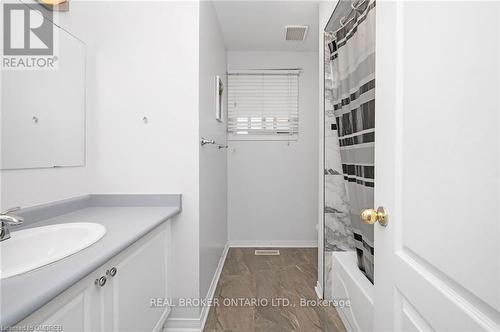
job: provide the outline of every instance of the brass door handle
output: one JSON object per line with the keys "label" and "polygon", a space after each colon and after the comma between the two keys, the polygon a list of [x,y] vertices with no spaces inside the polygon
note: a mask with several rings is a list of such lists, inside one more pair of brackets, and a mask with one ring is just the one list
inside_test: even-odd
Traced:
{"label": "brass door handle", "polygon": [[378,221],[380,225],[385,226],[387,225],[387,214],[384,208],[383,207],[379,207],[376,212],[374,209],[366,209],[362,211],[360,216],[363,222],[367,224],[374,224]]}

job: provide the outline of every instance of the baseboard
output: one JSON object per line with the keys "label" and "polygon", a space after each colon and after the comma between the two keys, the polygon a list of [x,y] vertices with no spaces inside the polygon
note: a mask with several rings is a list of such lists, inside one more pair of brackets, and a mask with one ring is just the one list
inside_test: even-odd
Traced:
{"label": "baseboard", "polygon": [[155,326],[152,331],[154,332],[158,332],[162,331],[164,325],[171,311],[171,308],[167,308],[162,314],[159,321],[158,322]]}
{"label": "baseboard", "polygon": [[164,332],[199,332],[203,330],[200,327],[200,318],[168,318],[163,329]]}
{"label": "baseboard", "polygon": [[[212,281],[207,294],[206,298],[212,300],[214,297],[215,292],[226,258],[229,250],[229,246],[227,243],[224,248],[216,270],[213,277]],[[209,306],[204,306],[202,310],[200,317],[200,321],[201,331],[203,331],[210,308]]]}
{"label": "baseboard", "polygon": [[319,299],[323,299],[323,291],[322,287],[319,282],[318,280],[317,283],[315,287],[315,291],[318,298]]}
{"label": "baseboard", "polygon": [[344,310],[346,309],[342,308],[337,308],[337,313],[338,313],[341,320],[345,327],[347,332],[356,332],[356,331],[351,325],[351,323],[346,314]]}
{"label": "baseboard", "polygon": [[[198,332],[203,331],[208,315],[210,308],[209,306],[206,306],[201,309],[200,317],[191,319],[189,318],[168,318],[165,325],[164,332]],[[229,249],[229,244],[226,244],[224,248],[217,267],[212,280],[208,291],[205,299],[213,299],[215,292]]]}
{"label": "baseboard", "polygon": [[284,248],[288,247],[291,248],[317,248],[318,246],[317,241],[229,241],[229,247],[242,248],[248,248],[255,247],[260,248],[267,247]]}

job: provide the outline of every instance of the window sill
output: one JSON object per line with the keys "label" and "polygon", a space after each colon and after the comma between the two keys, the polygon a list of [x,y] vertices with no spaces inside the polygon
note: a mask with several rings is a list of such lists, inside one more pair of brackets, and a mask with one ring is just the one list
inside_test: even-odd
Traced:
{"label": "window sill", "polygon": [[230,141],[297,141],[298,139],[298,135],[296,134],[294,135],[285,135],[281,136],[273,135],[266,136],[260,135],[228,135],[227,140]]}

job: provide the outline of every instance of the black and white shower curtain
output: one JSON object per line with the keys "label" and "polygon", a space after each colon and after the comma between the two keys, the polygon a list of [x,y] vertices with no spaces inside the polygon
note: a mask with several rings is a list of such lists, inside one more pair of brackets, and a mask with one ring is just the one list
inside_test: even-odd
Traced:
{"label": "black and white shower curtain", "polygon": [[333,40],[329,43],[331,67],[333,80],[333,109],[336,118],[343,172],[349,199],[351,221],[359,268],[373,284],[373,263],[374,247],[373,226],[365,224],[361,221],[360,216],[361,210],[374,207],[374,151],[375,129],[375,0],[361,0],[354,3],[356,10],[343,23],[343,27],[332,34]]}

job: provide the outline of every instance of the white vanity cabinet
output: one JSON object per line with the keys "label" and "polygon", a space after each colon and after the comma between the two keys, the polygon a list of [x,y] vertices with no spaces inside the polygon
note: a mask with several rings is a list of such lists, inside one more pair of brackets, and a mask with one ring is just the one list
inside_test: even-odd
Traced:
{"label": "white vanity cabinet", "polygon": [[16,325],[18,328],[40,326],[41,330],[46,329],[65,331],[160,331],[170,311],[167,306],[155,307],[151,303],[163,303],[155,299],[168,299],[167,276],[168,268],[169,222],[165,222],[110,260],[98,269],[74,285],[44,306]]}
{"label": "white vanity cabinet", "polygon": [[115,277],[108,276],[109,284],[104,286],[108,286],[112,294],[113,312],[106,316],[112,319],[112,331],[146,331],[161,330],[162,324],[168,313],[165,307],[152,307],[153,301],[158,298],[167,299],[167,292],[166,275],[167,277],[166,241],[165,232],[157,232],[150,234],[149,239],[136,247],[133,251],[125,252],[112,260],[112,268],[116,269]]}

